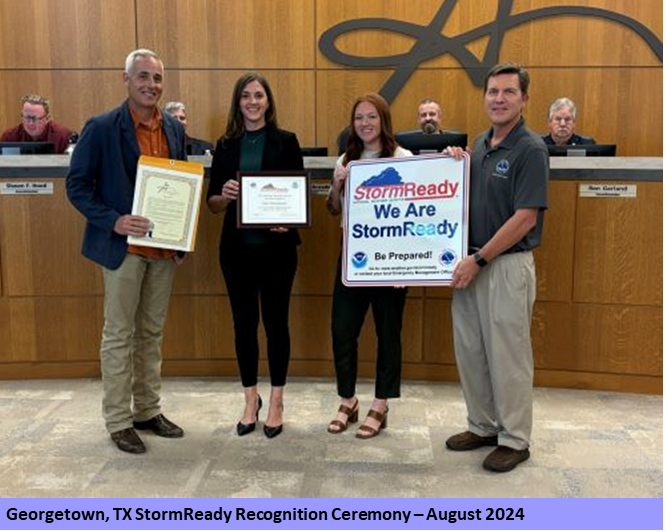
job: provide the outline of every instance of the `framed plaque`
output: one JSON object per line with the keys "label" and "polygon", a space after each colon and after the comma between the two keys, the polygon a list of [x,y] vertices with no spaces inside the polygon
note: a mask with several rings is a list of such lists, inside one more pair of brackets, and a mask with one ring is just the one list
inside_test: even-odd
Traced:
{"label": "framed plaque", "polygon": [[132,214],[142,216],[150,220],[152,224],[151,229],[145,237],[128,236],[127,240],[129,244],[188,252],[194,251],[196,239],[204,173],[203,164],[145,156],[141,156],[138,163]]}
{"label": "framed plaque", "polygon": [[310,200],[310,190],[307,171],[275,172],[266,172],[240,172],[236,174],[239,182],[239,194],[237,202],[237,226],[248,228],[294,227],[310,227],[311,223]]}
{"label": "framed plaque", "polygon": [[467,256],[469,157],[466,153],[460,162],[443,154],[355,161],[350,163],[344,198],[342,282],[347,286],[411,286],[450,285],[454,268],[458,260]]}

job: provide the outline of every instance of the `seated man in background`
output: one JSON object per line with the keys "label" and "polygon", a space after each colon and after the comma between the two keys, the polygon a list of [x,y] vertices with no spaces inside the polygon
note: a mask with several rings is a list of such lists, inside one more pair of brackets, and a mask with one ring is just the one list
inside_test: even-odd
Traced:
{"label": "seated man in background", "polygon": [[58,124],[51,120],[49,104],[49,100],[35,94],[30,94],[22,97],[21,123],[17,126],[4,131],[0,137],[0,141],[7,142],[53,142],[57,154],[65,153],[73,132],[67,128]]}
{"label": "seated man in background", "polygon": [[436,101],[429,99],[425,99],[419,104],[418,111],[418,118],[420,129],[426,134],[442,133],[443,131],[441,125],[442,114],[440,105]]}
{"label": "seated man in background", "polygon": [[[191,137],[186,132],[186,151],[187,155],[201,155],[212,154],[214,148],[212,144],[204,140]],[[180,121],[186,131],[187,129],[187,118],[185,105],[180,102],[168,102],[164,107],[164,111],[175,118]]]}
{"label": "seated man in background", "polygon": [[566,97],[562,97],[555,100],[549,108],[548,115],[548,126],[551,132],[542,138],[547,145],[559,145],[557,146],[570,145],[595,144],[595,140],[591,137],[581,136],[573,133],[576,122],[577,108],[573,101]]}

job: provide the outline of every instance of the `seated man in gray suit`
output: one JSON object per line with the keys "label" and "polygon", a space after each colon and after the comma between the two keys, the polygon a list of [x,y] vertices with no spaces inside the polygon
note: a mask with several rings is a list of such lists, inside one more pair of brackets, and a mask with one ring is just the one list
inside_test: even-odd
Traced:
{"label": "seated man in gray suit", "polygon": [[549,108],[548,115],[548,125],[550,133],[542,138],[547,145],[560,145],[558,146],[571,145],[595,144],[595,140],[591,137],[581,136],[574,133],[574,129],[576,124],[577,108],[573,101],[566,97],[562,97],[555,100]]}

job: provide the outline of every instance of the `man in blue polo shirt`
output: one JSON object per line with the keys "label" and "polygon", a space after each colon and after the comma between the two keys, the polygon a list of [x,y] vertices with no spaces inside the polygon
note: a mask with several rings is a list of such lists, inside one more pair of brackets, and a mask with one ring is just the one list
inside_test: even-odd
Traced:
{"label": "man in blue polo shirt", "polygon": [[[468,430],[447,439],[447,448],[456,451],[465,451],[487,446],[497,447],[484,459],[483,468],[497,472],[509,471],[530,457],[529,446],[532,424],[533,359],[530,334],[530,324],[536,289],[536,281],[532,250],[540,244],[544,211],[547,207],[549,160],[547,149],[540,137],[525,126],[522,111],[528,99],[529,74],[521,67],[510,62],[494,66],[485,77],[484,101],[492,127],[476,139],[471,156],[469,233],[469,255],[457,264],[453,276],[454,293],[452,307],[456,359],[468,413]],[[451,156],[460,156],[460,148],[447,148]]]}

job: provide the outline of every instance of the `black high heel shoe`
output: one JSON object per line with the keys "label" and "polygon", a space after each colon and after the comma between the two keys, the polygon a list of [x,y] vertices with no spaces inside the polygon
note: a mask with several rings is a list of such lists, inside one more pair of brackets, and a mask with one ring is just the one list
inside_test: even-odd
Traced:
{"label": "black high heel shoe", "polygon": [[257,404],[258,404],[256,412],[255,422],[249,424],[245,424],[238,422],[236,427],[238,436],[243,436],[248,434],[254,431],[256,427],[256,423],[258,419],[259,412],[262,407],[262,401],[261,396],[258,396],[258,400]]}
{"label": "black high heel shoe", "polygon": [[[277,436],[282,433],[283,429],[283,425],[281,424],[277,426],[269,426],[265,424],[263,428],[264,433],[267,438],[271,439]],[[283,410],[283,408],[281,405],[280,409]]]}

